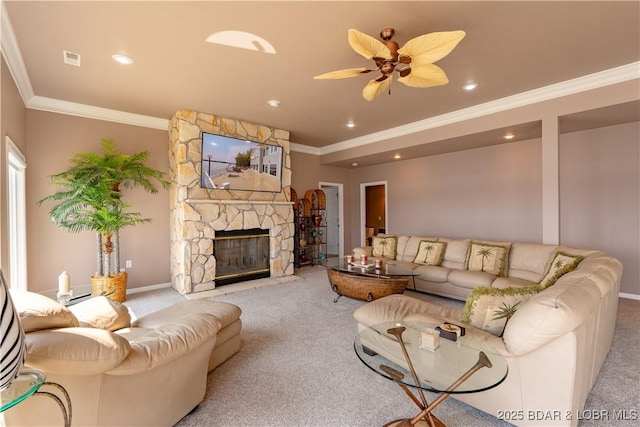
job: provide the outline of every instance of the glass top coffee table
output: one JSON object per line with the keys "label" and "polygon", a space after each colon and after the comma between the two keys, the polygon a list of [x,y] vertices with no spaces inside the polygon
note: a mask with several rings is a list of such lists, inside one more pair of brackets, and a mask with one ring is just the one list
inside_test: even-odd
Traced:
{"label": "glass top coffee table", "polygon": [[[420,408],[420,412],[413,418],[395,420],[384,426],[394,426],[414,425],[423,426],[445,426],[432,412],[433,409],[452,394],[482,392],[498,385],[507,377],[508,367],[506,360],[487,345],[474,340],[473,337],[459,336],[456,341],[440,338],[436,349],[421,348],[423,331],[432,331],[436,325],[416,322],[407,323],[400,321],[380,324],[361,330],[355,340],[354,347],[357,356],[365,365],[378,374],[397,383],[412,401]],[[441,393],[431,404],[427,402],[424,391]],[[412,390],[417,390],[417,397]]]}
{"label": "glass top coffee table", "polygon": [[332,289],[338,296],[334,299],[334,303],[342,296],[366,301],[370,301],[389,295],[403,293],[407,287],[409,281],[419,274],[414,272],[413,269],[384,261],[380,267],[376,268],[374,262],[364,265],[357,262],[349,264],[345,258],[337,258],[329,258],[323,261],[322,265],[326,267],[329,280]]}

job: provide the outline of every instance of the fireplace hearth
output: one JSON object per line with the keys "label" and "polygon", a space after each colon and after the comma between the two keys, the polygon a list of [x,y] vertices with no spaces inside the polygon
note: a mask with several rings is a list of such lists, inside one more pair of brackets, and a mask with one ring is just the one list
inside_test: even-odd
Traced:
{"label": "fireplace hearth", "polygon": [[216,276],[215,281],[217,286],[253,279],[270,277],[269,236],[269,230],[256,229],[248,230],[218,231],[213,241],[213,254],[216,259]]}

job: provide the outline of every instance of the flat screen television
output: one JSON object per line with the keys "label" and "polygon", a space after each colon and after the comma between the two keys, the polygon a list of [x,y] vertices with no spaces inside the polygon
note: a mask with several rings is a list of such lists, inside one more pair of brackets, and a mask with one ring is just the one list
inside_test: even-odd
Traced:
{"label": "flat screen television", "polygon": [[280,192],[282,188],[283,149],[279,146],[245,140],[202,132],[201,187],[212,189],[222,189],[236,191],[253,191]]}

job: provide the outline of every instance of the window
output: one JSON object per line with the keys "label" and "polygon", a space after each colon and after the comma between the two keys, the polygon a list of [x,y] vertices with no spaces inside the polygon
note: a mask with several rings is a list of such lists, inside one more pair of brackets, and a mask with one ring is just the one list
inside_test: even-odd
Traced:
{"label": "window", "polygon": [[26,247],[26,197],[25,174],[26,162],[24,156],[10,138],[6,137],[7,147],[7,164],[8,228],[9,256],[9,283],[12,289],[27,290]]}

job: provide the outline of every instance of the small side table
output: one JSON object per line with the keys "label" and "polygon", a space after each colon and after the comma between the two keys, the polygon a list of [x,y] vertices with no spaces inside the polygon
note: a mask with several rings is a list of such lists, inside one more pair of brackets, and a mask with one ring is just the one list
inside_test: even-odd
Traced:
{"label": "small side table", "polygon": [[[5,389],[0,391],[0,412],[7,410],[34,395],[43,395],[48,396],[56,402],[62,411],[65,427],[70,427],[72,413],[71,402],[68,392],[59,384],[45,381],[45,373],[35,370],[22,370],[10,386]],[[42,387],[52,387],[61,392],[65,399],[65,402],[56,394],[50,391],[41,390]]]}

